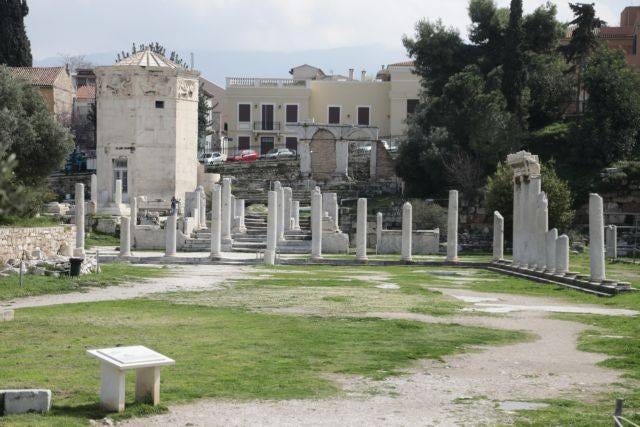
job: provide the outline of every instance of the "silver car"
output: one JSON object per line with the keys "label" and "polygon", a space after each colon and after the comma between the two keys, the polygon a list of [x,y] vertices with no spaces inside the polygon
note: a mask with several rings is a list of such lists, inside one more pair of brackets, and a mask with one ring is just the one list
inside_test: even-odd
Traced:
{"label": "silver car", "polygon": [[267,152],[264,157],[266,159],[276,159],[291,158],[296,157],[296,153],[295,151],[288,148],[274,148]]}

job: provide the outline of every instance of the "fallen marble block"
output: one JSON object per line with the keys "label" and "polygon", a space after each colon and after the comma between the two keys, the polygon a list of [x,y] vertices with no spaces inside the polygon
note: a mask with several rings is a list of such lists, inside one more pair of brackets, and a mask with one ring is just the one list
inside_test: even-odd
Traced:
{"label": "fallen marble block", "polygon": [[42,413],[50,411],[51,405],[51,391],[43,389],[13,389],[9,390],[0,390],[0,406],[3,410],[4,415],[21,414],[32,412]]}

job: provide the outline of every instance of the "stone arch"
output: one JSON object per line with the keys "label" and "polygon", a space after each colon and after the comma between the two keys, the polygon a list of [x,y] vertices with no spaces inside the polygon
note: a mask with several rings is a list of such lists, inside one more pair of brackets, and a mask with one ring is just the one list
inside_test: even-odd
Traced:
{"label": "stone arch", "polygon": [[370,171],[372,147],[375,142],[373,139],[371,134],[363,129],[356,128],[345,137],[348,142],[348,154],[349,158],[348,171],[349,176],[356,180],[368,180],[370,177]]}
{"label": "stone arch", "polygon": [[319,129],[313,136],[310,143],[311,159],[311,173],[314,179],[323,180],[331,179],[336,169],[336,141],[333,133],[325,129]]}

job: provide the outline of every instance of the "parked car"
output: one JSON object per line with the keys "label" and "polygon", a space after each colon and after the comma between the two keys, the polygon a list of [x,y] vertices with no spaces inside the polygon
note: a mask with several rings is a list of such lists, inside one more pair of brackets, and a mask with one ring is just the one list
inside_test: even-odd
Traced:
{"label": "parked car", "polygon": [[241,150],[232,155],[226,158],[228,162],[249,162],[257,160],[259,157],[256,151],[249,149]]}
{"label": "parked car", "polygon": [[221,153],[217,152],[213,152],[209,153],[204,153],[201,157],[199,161],[205,165],[216,165],[221,164],[224,162],[224,158]]}
{"label": "parked car", "polygon": [[296,156],[296,152],[295,151],[288,148],[274,148],[266,153],[264,156],[267,159],[276,159],[291,158]]}

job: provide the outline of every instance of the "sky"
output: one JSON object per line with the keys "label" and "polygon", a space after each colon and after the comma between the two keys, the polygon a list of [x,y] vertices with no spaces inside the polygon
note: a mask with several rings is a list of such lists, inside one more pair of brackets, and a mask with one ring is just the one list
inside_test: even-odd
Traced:
{"label": "sky", "polygon": [[[441,18],[445,24],[458,28],[465,35],[469,22],[466,11],[468,0],[207,0],[28,0],[30,10],[26,23],[34,57],[40,63],[49,63],[60,54],[104,54],[91,57],[95,62],[110,62],[116,51],[129,49],[132,42],[159,41],[170,50],[178,50],[186,60],[190,52],[195,52],[196,67],[219,83],[223,76],[239,72],[246,76],[285,77],[289,68],[298,63],[283,64],[288,61],[308,62],[305,57],[328,62],[313,64],[332,71],[345,73],[347,68],[366,69],[405,59],[405,53],[401,41],[403,34],[412,34],[415,22],[422,18],[433,20]],[[613,26],[618,24],[620,11],[627,5],[640,5],[640,0],[597,0],[596,5],[598,15]],[[570,20],[571,16],[567,1],[552,0],[558,7],[560,20]],[[532,10],[547,0],[524,0],[525,13]],[[275,53],[279,75],[263,74],[276,72],[265,52]],[[332,52],[345,58],[334,61],[330,60]],[[496,0],[500,6],[508,6],[510,0]],[[260,58],[252,65],[251,57]]]}

